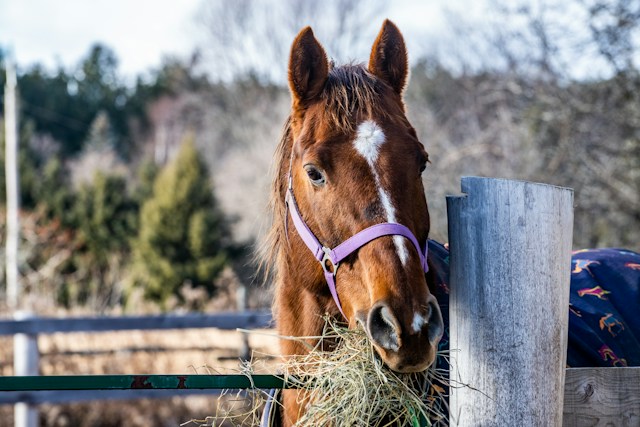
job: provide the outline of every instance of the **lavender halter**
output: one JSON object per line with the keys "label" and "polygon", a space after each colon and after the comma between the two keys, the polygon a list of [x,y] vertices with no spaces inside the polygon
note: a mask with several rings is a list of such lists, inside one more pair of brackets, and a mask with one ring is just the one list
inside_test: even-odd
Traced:
{"label": "lavender halter", "polygon": [[300,213],[293,193],[291,176],[289,176],[289,185],[285,201],[290,211],[294,226],[305,244],[320,263],[323,269],[325,278],[331,294],[339,310],[346,319],[337,292],[335,283],[337,270],[341,261],[356,250],[373,240],[383,236],[392,235],[401,235],[410,240],[419,254],[421,265],[426,274],[429,270],[427,261],[428,245],[422,250],[415,236],[406,226],[396,223],[380,223],[369,227],[357,233],[332,249],[322,245],[304,221]]}

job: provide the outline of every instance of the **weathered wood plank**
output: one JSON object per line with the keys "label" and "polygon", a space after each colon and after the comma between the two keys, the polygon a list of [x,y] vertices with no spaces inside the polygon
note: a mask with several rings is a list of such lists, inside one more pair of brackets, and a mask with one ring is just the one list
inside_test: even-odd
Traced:
{"label": "weathered wood plank", "polygon": [[452,386],[450,424],[462,426],[561,426],[568,323],[569,288],[573,215],[573,190],[546,185],[499,179],[468,177],[462,179],[462,190],[467,196],[447,198],[451,265],[450,324],[451,372]]}
{"label": "weathered wood plank", "polygon": [[618,368],[608,367],[606,368],[570,368],[566,370],[565,395],[563,422],[563,427],[623,427],[640,426],[640,367],[630,367]]}
{"label": "weathered wood plank", "polygon": [[271,313],[262,311],[261,312],[223,313],[206,315],[202,314],[172,315],[144,316],[91,317],[57,318],[32,318],[20,320],[0,320],[0,335],[12,335],[18,333],[34,335],[39,334],[48,334],[60,332],[91,332],[129,330],[152,330],[175,329],[202,328],[232,329],[243,328],[250,329],[267,327],[271,326]]}

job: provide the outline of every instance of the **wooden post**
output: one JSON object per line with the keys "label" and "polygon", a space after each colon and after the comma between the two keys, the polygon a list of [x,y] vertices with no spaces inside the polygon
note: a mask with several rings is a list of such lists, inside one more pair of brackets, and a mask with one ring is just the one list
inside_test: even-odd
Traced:
{"label": "wooden post", "polygon": [[561,426],[562,422],[568,322],[568,314],[573,218],[573,190],[547,185],[500,179],[466,177],[461,180],[464,196],[447,197],[450,249],[451,256],[450,333],[452,394],[450,402],[451,426]]}
{"label": "wooden post", "polygon": [[19,220],[18,214],[19,204],[18,146],[17,97],[17,81],[14,62],[8,54],[6,63],[5,106],[5,172],[6,178],[7,220],[6,225],[7,229],[6,244],[6,294],[8,307],[14,310],[18,307],[20,291],[18,264]]}
{"label": "wooden post", "polygon": [[[14,335],[14,376],[35,376],[39,374],[39,353],[36,335],[18,333]],[[21,402],[14,405],[14,427],[38,427],[38,411],[37,407],[25,402]],[[22,320],[32,317],[30,313],[22,312],[16,312],[14,316],[16,320]]]}

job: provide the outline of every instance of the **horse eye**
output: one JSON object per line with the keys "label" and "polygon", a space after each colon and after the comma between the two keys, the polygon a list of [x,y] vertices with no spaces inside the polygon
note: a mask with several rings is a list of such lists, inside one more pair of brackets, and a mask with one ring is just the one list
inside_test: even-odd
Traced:
{"label": "horse eye", "polygon": [[320,186],[325,184],[325,178],[322,172],[315,167],[314,165],[309,165],[309,164],[304,166],[306,172],[309,178],[315,186]]}
{"label": "horse eye", "polygon": [[429,162],[429,157],[427,153],[426,152],[422,152],[419,156],[420,167],[419,172],[421,176],[426,169],[427,165]]}

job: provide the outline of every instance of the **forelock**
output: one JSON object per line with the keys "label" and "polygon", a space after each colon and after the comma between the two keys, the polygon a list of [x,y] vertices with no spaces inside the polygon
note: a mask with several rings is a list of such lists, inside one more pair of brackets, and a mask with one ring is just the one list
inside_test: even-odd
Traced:
{"label": "forelock", "polygon": [[386,113],[381,104],[383,85],[377,78],[367,71],[363,64],[350,64],[332,68],[329,73],[328,78],[321,96],[325,106],[325,119],[329,121],[329,125],[343,132],[353,132],[358,124],[357,122],[358,117],[369,118]]}

